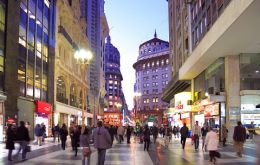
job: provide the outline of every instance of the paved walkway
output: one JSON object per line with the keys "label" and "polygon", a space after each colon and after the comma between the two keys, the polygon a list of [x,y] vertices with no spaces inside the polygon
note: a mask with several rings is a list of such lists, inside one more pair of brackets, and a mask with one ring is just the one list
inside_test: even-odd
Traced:
{"label": "paved walkway", "polygon": [[[200,149],[199,151],[195,151],[194,148],[189,138],[187,141],[185,150],[182,149],[179,139],[174,139],[169,145],[168,149],[164,147],[164,143],[162,138],[158,138],[157,144],[151,144],[150,151],[143,151],[143,144],[139,144],[139,141],[135,142],[134,139],[131,139],[131,144],[126,144],[125,142],[121,144],[114,144],[112,149],[107,150],[105,165],[110,165],[176,165],[210,165],[209,159],[208,152],[204,152]],[[28,160],[24,162],[19,161],[19,159],[14,161],[13,164],[30,165],[72,165],[81,164],[81,150],[76,158],[73,152],[69,146],[65,151],[61,150],[60,146],[57,142],[55,143],[50,142],[41,148],[36,149],[28,154]],[[251,165],[255,164],[256,158],[255,148],[254,144],[247,143],[245,147],[245,153],[242,158],[238,158],[235,153],[232,145],[222,148],[221,146],[219,151],[222,155],[221,159],[217,159],[217,164],[222,165]],[[96,164],[97,158],[97,154],[96,150],[92,147],[91,164]],[[0,164],[8,164],[5,157]],[[67,142],[68,146],[70,142]]]}

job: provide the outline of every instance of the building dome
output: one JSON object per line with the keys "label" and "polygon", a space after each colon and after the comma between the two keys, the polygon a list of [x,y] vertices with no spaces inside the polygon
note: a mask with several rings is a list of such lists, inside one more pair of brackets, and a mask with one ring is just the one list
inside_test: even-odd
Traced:
{"label": "building dome", "polygon": [[158,53],[167,50],[165,49],[169,49],[169,42],[161,40],[162,39],[157,38],[157,34],[155,30],[154,38],[143,43],[139,46],[139,55],[137,60],[141,60],[141,59],[146,57],[152,54]]}
{"label": "building dome", "polygon": [[107,38],[107,42],[105,48],[105,54],[106,62],[118,65],[119,67],[120,65],[120,54],[117,48],[116,47],[112,45],[111,41],[111,37],[109,35]]}

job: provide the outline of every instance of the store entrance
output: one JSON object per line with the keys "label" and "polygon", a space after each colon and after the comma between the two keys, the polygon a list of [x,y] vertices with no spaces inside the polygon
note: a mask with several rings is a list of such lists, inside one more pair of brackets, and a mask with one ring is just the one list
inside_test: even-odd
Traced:
{"label": "store entrance", "polygon": [[43,123],[45,125],[46,129],[46,136],[48,136],[48,130],[49,126],[48,121],[48,116],[46,117],[47,116],[43,116],[37,115],[35,118],[35,125],[38,124],[42,125],[41,124]]}

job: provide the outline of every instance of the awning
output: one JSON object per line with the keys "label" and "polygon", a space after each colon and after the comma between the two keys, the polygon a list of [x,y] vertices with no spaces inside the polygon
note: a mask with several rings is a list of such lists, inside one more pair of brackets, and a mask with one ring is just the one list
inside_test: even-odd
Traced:
{"label": "awning", "polygon": [[169,103],[171,99],[173,99],[175,94],[182,92],[188,88],[190,86],[191,82],[190,80],[179,80],[179,74],[177,73],[170,81],[163,92],[162,99],[164,101]]}
{"label": "awning", "polygon": [[52,110],[52,105],[48,103],[37,100],[35,102],[36,108],[36,112],[44,114],[51,114]]}

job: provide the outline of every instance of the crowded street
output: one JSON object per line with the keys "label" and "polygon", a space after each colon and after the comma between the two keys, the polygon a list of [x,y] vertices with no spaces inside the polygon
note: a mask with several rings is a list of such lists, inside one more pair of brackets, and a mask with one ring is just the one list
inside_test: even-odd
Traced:
{"label": "crowded street", "polygon": [[[171,139],[174,140],[170,143],[168,148],[165,148],[162,137],[158,137],[156,145],[152,144],[150,149],[148,152],[143,150],[143,144],[139,144],[139,141],[135,141],[133,137],[130,144],[123,142],[121,145],[114,141],[113,147],[107,151],[105,165],[120,165],[122,164],[127,165],[172,165],[206,165],[210,164],[209,159],[208,152],[205,152],[200,149],[199,151],[195,151],[190,139],[187,140],[187,144],[185,149],[183,150],[180,143],[179,139]],[[16,160],[14,160],[13,164],[28,165],[60,165],[58,164],[68,165],[81,164],[81,152],[76,158],[73,154],[72,149],[73,148],[69,147],[65,150],[61,150],[59,143],[52,142],[52,139],[48,139],[45,145],[40,147],[33,144],[32,152],[28,153],[28,160],[24,162]],[[237,157],[232,145],[230,143],[225,147],[220,147],[219,151],[223,157],[217,160],[217,164],[222,165],[254,165],[257,159],[255,151],[256,151],[256,145],[250,142],[246,142],[244,149],[246,154],[241,158]],[[11,164],[13,163],[8,163],[3,145],[1,145],[1,164]],[[97,160],[97,153],[95,149],[91,146],[92,151],[91,160],[91,164],[95,164]]]}

